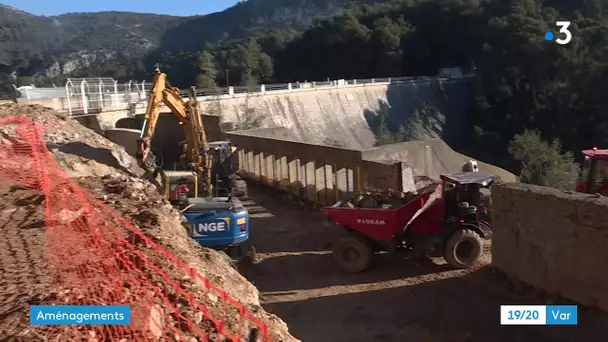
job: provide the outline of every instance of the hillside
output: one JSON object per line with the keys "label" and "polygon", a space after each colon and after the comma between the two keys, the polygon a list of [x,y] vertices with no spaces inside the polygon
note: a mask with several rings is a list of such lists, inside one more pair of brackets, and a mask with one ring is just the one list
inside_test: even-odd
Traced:
{"label": "hillside", "polygon": [[[573,156],[567,155],[558,164],[554,159],[564,150],[579,155],[579,150],[595,146],[608,147],[607,85],[608,65],[605,58],[608,45],[608,0],[575,2],[563,0],[512,0],[508,1],[452,0],[367,1],[379,4],[357,7],[349,0],[250,0],[219,13],[198,17],[169,19],[154,37],[150,36],[144,59],[113,58],[111,62],[81,69],[80,77],[101,75],[122,79],[151,79],[152,64],[158,62],[176,87],[187,87],[193,85],[210,92],[218,86],[246,86],[307,80],[378,78],[400,76],[433,76],[444,67],[465,67],[475,72],[469,100],[471,108],[462,122],[464,140],[449,143],[458,151],[516,172],[523,171],[534,174],[546,172],[553,165],[563,165],[569,176],[535,175],[531,178],[570,178],[578,167],[572,164]],[[63,26],[49,18],[41,18],[19,13],[5,37],[25,42],[19,51],[32,55],[36,49],[26,50],[29,43],[41,51],[59,49],[62,44],[48,43]],[[402,141],[404,122],[379,115],[373,123],[378,144]],[[564,46],[545,39],[546,31],[563,38],[556,21],[570,20],[571,41]],[[85,20],[86,27],[73,32],[90,32],[88,40],[97,41],[97,24]],[[72,39],[69,47],[74,51],[101,44],[86,45],[84,36]],[[435,112],[434,104],[428,103],[419,112]],[[517,149],[517,136],[529,146]],[[527,148],[543,157],[530,158]],[[313,22],[314,16],[326,14],[327,18]],[[43,27],[36,30],[26,29],[29,24]],[[336,16],[328,15],[349,7]],[[29,60],[30,72],[36,59]],[[539,144],[536,138],[541,138],[548,143]],[[94,17],[108,14],[90,14]]]}
{"label": "hillside", "polygon": [[15,68],[21,68],[29,74],[42,71],[39,69],[48,69],[48,74],[53,75],[64,72],[69,72],[81,66],[85,66],[97,60],[110,58],[120,55],[128,56],[143,53],[158,45],[163,33],[173,25],[180,23],[184,18],[150,14],[112,12],[94,13],[78,13],[49,17],[37,16],[5,6],[0,6],[0,20],[3,24],[0,30],[0,63]]}
{"label": "hillside", "polygon": [[[42,74],[51,77],[114,59],[142,56],[151,51],[161,52],[182,50],[187,51],[200,50],[205,44],[244,39],[254,34],[274,30],[302,30],[311,24],[315,18],[337,13],[357,2],[353,0],[249,0],[238,4],[221,12],[206,15],[187,17],[125,12],[72,13],[51,17],[37,16],[8,6],[0,5],[0,59],[0,72],[9,73],[16,71],[22,75]],[[373,3],[378,1],[368,0],[363,2]]]}
{"label": "hillside", "polygon": [[[234,44],[207,48],[205,52],[168,54],[158,60],[174,84],[184,87],[195,84],[199,88],[210,90],[215,86],[292,82],[297,80],[356,79],[402,76],[433,76],[444,67],[464,67],[474,71],[477,77],[471,81],[470,108],[461,120],[463,140],[449,142],[457,151],[508,169],[537,184],[571,188],[579,168],[571,162],[580,155],[580,150],[593,146],[608,147],[607,85],[608,65],[605,60],[608,38],[608,0],[589,1],[578,3],[562,0],[513,0],[509,1],[449,0],[417,1],[396,1],[357,8],[317,22],[297,36],[286,40],[280,33],[261,36]],[[378,114],[370,123],[378,144],[402,141],[408,129],[406,121]],[[547,31],[563,38],[556,21],[570,20],[571,41],[564,45],[544,39]],[[446,112],[436,102],[422,103],[419,112],[424,121],[433,119],[427,113]],[[411,103],[424,98],[419,95]],[[575,153],[562,155],[563,150]],[[229,83],[225,76],[229,71]]]}

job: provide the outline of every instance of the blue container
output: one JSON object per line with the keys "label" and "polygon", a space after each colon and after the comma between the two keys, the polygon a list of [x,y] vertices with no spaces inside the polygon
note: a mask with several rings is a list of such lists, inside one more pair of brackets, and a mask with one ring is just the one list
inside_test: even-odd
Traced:
{"label": "blue container", "polygon": [[240,244],[248,240],[249,234],[249,220],[248,211],[237,198],[217,197],[219,198],[189,198],[187,204],[190,206],[183,214],[188,223],[190,237],[196,241],[202,246],[212,248],[220,249]]}

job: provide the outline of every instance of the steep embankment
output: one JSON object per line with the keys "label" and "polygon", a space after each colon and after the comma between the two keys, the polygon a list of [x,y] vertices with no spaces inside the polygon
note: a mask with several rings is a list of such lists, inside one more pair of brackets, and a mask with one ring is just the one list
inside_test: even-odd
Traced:
{"label": "steep embankment", "polygon": [[[121,216],[132,222],[147,238],[226,292],[231,297],[241,303],[256,317],[267,324],[273,341],[294,341],[283,322],[275,316],[267,313],[261,308],[257,289],[228,264],[217,252],[201,247],[189,238],[180,221],[177,211],[159,195],[153,185],[137,176],[142,173],[131,156],[126,153],[124,149],[72,120],[58,117],[52,110],[39,106],[0,105],[0,118],[17,115],[26,115],[44,128],[43,139],[56,162],[89,193]],[[0,233],[6,238],[0,245],[8,251],[0,264],[0,315],[0,340],[40,340],[41,331],[22,323],[28,321],[28,305],[35,301],[55,303],[52,295],[79,292],[72,289],[57,289],[58,284],[50,284],[48,280],[52,278],[46,258],[36,258],[35,263],[31,257],[82,249],[82,241],[70,235],[71,230],[60,231],[46,215],[50,209],[48,202],[55,202],[55,210],[75,203],[83,199],[74,195],[71,203],[52,201],[34,189],[9,188],[10,184],[4,176],[32,170],[14,158],[12,145],[20,142],[15,139],[14,127],[0,127],[0,151],[5,153],[0,169],[0,195],[1,201],[0,212],[11,218],[0,226]],[[210,296],[207,285],[191,284],[178,267],[167,263],[168,255],[155,265],[168,274],[166,279],[150,278],[146,280],[150,284],[163,287],[172,284],[192,293],[197,301],[212,312],[221,304],[217,297]],[[67,185],[59,181],[59,173],[48,162],[51,190],[63,194]],[[134,242],[128,242],[144,256],[152,258],[153,249]],[[179,306],[182,315],[198,315],[197,309],[182,302]],[[66,246],[58,247],[53,243],[43,249],[50,236],[55,236],[54,242],[63,242]],[[45,228],[45,234],[33,234],[24,231],[28,229]],[[225,324],[234,324],[239,317],[227,316]],[[190,328],[182,327],[180,331],[184,333]],[[54,336],[52,332],[46,332],[46,336]],[[81,208],[92,207],[89,203]],[[60,259],[69,263],[68,259]]]}
{"label": "steep embankment", "polygon": [[[298,139],[311,143],[336,145],[356,149],[364,149],[373,147],[375,142],[374,130],[380,116],[384,116],[389,126],[396,129],[402,123],[406,129],[406,140],[417,140],[429,138],[439,138],[450,139],[459,136],[460,128],[469,106],[469,87],[465,80],[432,80],[407,83],[377,84],[369,84],[354,87],[287,92],[279,94],[266,94],[241,97],[220,101],[219,110],[223,121],[241,122],[241,129],[255,128],[255,122],[260,120],[263,127],[285,127],[290,129]],[[204,104],[204,112],[218,112],[218,101],[209,101]]]}

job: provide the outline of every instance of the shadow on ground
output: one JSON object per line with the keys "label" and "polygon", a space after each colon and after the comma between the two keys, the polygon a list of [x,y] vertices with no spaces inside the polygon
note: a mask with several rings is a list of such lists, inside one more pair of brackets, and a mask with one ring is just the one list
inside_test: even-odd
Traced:
{"label": "shadow on ground", "polygon": [[249,198],[243,199],[244,205],[248,209],[250,217],[250,239],[259,253],[301,252],[306,251],[324,251],[330,249],[332,238],[338,231],[332,227],[327,227],[323,225],[321,212],[304,208],[295,203],[276,200],[277,193],[268,193],[259,188],[249,187]]}
{"label": "shadow on ground", "polygon": [[63,144],[48,143],[46,147],[50,150],[55,149],[66,154],[69,154],[94,161],[101,164],[118,169],[130,175],[135,176],[132,171],[123,166],[119,162],[109,149],[105,148],[97,148],[81,142],[71,142]]}
{"label": "shadow on ground", "polygon": [[489,342],[570,342],[596,340],[606,332],[607,314],[580,311],[579,326],[574,327],[562,326],[500,326],[499,311],[500,304],[541,304],[536,299],[513,295],[496,281],[488,267],[461,277],[443,279],[417,284],[413,283],[391,288],[333,295],[303,300],[268,303],[264,305],[265,309],[276,314],[287,322],[292,333],[303,341],[353,342],[358,341],[402,341]]}
{"label": "shadow on ground", "polygon": [[[335,286],[345,286],[363,284],[371,284],[396,280],[401,280],[450,271],[452,268],[445,264],[441,265],[429,263],[425,264],[416,263],[412,260],[400,259],[390,259],[386,255],[377,255],[370,270],[361,274],[353,274],[340,270],[334,263],[329,252],[324,254],[314,253],[308,253],[274,256],[260,261],[245,275],[262,292],[279,292],[317,289]],[[277,278],[275,272],[281,269],[281,277]]]}

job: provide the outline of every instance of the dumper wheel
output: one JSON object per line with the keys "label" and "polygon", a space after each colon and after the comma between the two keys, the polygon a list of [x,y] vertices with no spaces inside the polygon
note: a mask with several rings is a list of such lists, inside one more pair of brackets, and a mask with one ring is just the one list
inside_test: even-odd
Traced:
{"label": "dumper wheel", "polygon": [[479,234],[473,230],[465,229],[457,229],[448,239],[444,248],[444,258],[448,264],[456,268],[467,268],[473,266],[482,254],[483,248],[482,240]]}
{"label": "dumper wheel", "polygon": [[247,196],[248,192],[247,183],[244,181],[246,180],[238,179],[234,181],[234,195],[237,197],[243,197]]}
{"label": "dumper wheel", "polygon": [[349,272],[356,273],[362,272],[368,269],[371,265],[374,252],[372,248],[364,238],[357,235],[351,234],[351,235],[338,239],[333,243],[332,254],[335,263],[341,268]]}

